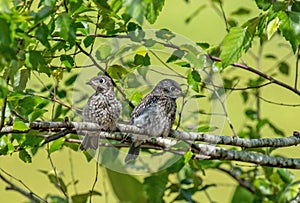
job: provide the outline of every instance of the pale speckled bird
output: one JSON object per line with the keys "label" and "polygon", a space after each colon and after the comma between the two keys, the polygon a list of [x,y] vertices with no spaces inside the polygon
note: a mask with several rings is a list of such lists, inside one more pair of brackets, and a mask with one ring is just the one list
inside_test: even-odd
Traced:
{"label": "pale speckled bird", "polygon": [[[105,131],[110,132],[116,129],[116,124],[121,112],[122,108],[121,104],[116,97],[114,92],[112,80],[108,76],[100,75],[102,76],[97,76],[91,79],[87,84],[92,86],[96,91],[89,99],[87,104],[84,108],[83,113],[83,122],[91,122],[96,123],[100,126],[101,130]],[[89,136],[87,133],[85,136],[80,147],[81,150],[86,150],[90,148],[93,149],[97,149],[99,144],[99,137],[90,131]]]}
{"label": "pale speckled bird", "polygon": [[[166,137],[169,133],[175,119],[176,109],[177,108],[176,103],[177,98],[184,95],[178,83],[173,80],[169,79],[165,79],[160,81],[152,91],[152,92],[145,96],[137,106],[133,109],[131,120],[131,124],[138,127],[143,129],[152,137],[157,137],[161,136]],[[126,163],[134,160],[138,157],[140,149],[140,145],[145,141],[145,136],[137,135],[130,135],[133,141],[131,145],[128,153],[125,159]]]}

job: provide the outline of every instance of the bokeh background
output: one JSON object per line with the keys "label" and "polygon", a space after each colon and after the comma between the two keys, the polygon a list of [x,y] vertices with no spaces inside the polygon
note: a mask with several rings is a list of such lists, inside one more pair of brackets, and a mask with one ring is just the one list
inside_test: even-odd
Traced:
{"label": "bokeh background", "polygon": [[[143,28],[150,29],[157,29],[166,28],[174,32],[182,35],[196,42],[207,42],[212,45],[219,45],[222,41],[226,33],[225,25],[221,15],[216,11],[214,11],[211,1],[207,0],[197,1],[167,0],[163,9],[156,23],[152,25],[147,25]],[[45,150],[40,150],[38,154],[34,156],[31,164],[27,164],[20,161],[16,153],[10,156],[0,157],[0,167],[21,180],[36,193],[42,196],[48,192],[57,190],[49,181],[45,175],[39,172],[39,170],[52,170]],[[96,167],[95,161],[87,162],[85,157],[80,151],[76,152],[67,149],[63,149],[52,154],[52,158],[58,171],[63,171],[63,177],[67,180],[71,180],[73,176],[80,180],[75,190],[79,191],[85,191],[92,186]],[[284,131],[286,135],[291,135],[294,130],[299,130],[299,118],[300,112],[299,108],[280,106],[262,102],[262,116],[270,118],[274,124],[278,126]],[[208,190],[210,196],[216,202],[230,202],[231,198],[236,186],[236,182],[225,174],[212,170],[207,170],[206,174],[203,178],[206,184],[217,184],[217,187],[213,187]],[[226,103],[229,115],[237,131],[245,124],[243,120],[244,115],[242,98],[239,93],[234,92],[230,94]],[[118,202],[109,182],[105,168],[99,168],[99,179],[95,189],[104,195],[94,198],[95,202]],[[244,17],[240,16],[235,18],[240,24],[251,18],[250,15],[257,16],[261,11],[257,9],[254,1],[226,0],[223,5],[225,12],[229,14],[241,7],[246,7],[251,10],[250,14]],[[299,97],[282,88],[275,88],[271,86],[263,89],[261,94],[265,97],[277,102],[294,103],[300,102]],[[265,45],[264,53],[270,53],[274,54],[279,58],[286,55],[288,49],[284,46],[289,46],[283,37],[275,36],[271,43]],[[16,192],[5,190],[6,184],[0,180],[0,202],[25,202],[28,200]],[[278,150],[277,149],[276,154],[284,155],[290,157],[299,157],[299,147],[296,146]],[[229,71],[225,70],[223,75],[231,77],[237,75],[247,78],[255,76],[248,72],[241,70]],[[274,61],[268,60],[262,60],[262,71],[274,68]],[[289,76],[279,75],[277,78],[288,83],[293,80],[294,69],[291,69]],[[198,193],[196,199],[200,202],[209,202],[205,193]],[[255,60],[250,56],[247,55],[242,57],[251,66],[255,66]],[[295,57],[292,56],[287,58],[287,63],[294,67],[295,62]],[[273,132],[267,129],[262,132],[265,137],[273,137]],[[225,126],[222,133],[224,135],[231,135],[230,129]],[[259,42],[254,41],[253,46],[253,52],[258,51],[257,46]],[[292,171],[299,180],[300,178],[300,173],[297,169]],[[195,12],[197,13],[187,24],[186,20]],[[126,187],[126,183],[120,182],[120,187]],[[247,167],[251,167],[246,164],[240,163],[235,163]],[[143,178],[141,175],[136,178]]]}

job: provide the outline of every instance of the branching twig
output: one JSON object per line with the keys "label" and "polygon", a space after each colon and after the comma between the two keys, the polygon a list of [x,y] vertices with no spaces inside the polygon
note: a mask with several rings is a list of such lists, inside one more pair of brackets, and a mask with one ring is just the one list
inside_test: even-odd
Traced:
{"label": "branching twig", "polygon": [[58,185],[56,185],[58,189],[62,192],[65,197],[67,202],[69,202],[69,197],[65,190],[63,188],[61,184],[60,179],[57,172],[56,168],[54,164],[49,150],[50,150],[49,147],[49,143],[47,146],[47,151],[49,160],[53,171],[56,178],[57,184]]}
{"label": "branching twig", "polygon": [[217,169],[227,174],[237,181],[241,187],[245,188],[246,189],[253,194],[255,194],[255,189],[251,183],[246,180],[243,179],[239,177],[239,173],[238,175],[237,172],[233,170],[228,170],[223,168],[219,166],[218,165]]}
{"label": "branching twig", "polygon": [[268,103],[282,106],[295,107],[299,107],[300,105],[300,104],[289,104],[277,102],[271,101],[266,99],[262,97],[258,97],[259,99],[263,101]]}
{"label": "branching twig", "polygon": [[[300,91],[289,85],[274,78],[273,77],[251,67],[246,65],[237,63],[233,63],[232,66],[236,67],[249,71],[266,79],[273,83],[291,91],[298,95],[300,95]],[[210,58],[214,61],[221,62],[221,59],[217,57],[209,55]]]}
{"label": "branching twig", "polygon": [[38,202],[38,203],[42,202],[46,202],[48,201],[44,199],[39,196],[30,189],[23,181],[16,178],[9,174],[1,168],[0,170],[4,173],[11,178],[15,179],[17,181],[23,185],[28,191],[26,191],[23,189],[16,185],[6,178],[0,173],[0,179],[2,180],[10,186],[6,187],[6,190],[13,190],[18,192],[29,199],[30,200],[34,202]]}
{"label": "branching twig", "polygon": [[[93,56],[83,49],[79,43],[76,43],[77,46],[81,52],[90,58],[90,59],[96,67],[100,70],[107,76],[111,78],[110,76],[103,67],[99,65]],[[117,87],[117,85],[114,81],[113,79],[112,82],[113,84],[121,94],[124,99],[129,105],[132,109],[133,108],[135,107],[132,102],[127,99],[126,95],[118,85]]]}

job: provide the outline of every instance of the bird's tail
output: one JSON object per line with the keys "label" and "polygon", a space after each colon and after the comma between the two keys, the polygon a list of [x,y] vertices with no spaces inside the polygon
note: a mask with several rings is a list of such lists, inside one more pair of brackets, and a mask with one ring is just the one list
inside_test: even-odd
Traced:
{"label": "bird's tail", "polygon": [[138,157],[140,150],[140,144],[135,143],[137,142],[132,142],[129,149],[128,153],[125,158],[125,163],[127,163],[131,161],[133,161]]}
{"label": "bird's tail", "polygon": [[97,136],[93,136],[85,135],[83,140],[82,141],[81,146],[80,144],[80,149],[83,150],[92,149],[96,150],[98,148],[99,142],[99,137]]}

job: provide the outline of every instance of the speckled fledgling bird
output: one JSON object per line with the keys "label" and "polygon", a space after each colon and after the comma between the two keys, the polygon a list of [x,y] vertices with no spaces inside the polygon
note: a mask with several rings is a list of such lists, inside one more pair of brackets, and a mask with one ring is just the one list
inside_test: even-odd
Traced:
{"label": "speckled fledgling bird", "polygon": [[[121,112],[122,108],[121,104],[116,97],[113,87],[113,83],[109,77],[101,75],[102,76],[97,76],[91,79],[87,84],[92,86],[96,91],[89,99],[88,102],[83,111],[83,122],[90,122],[97,123],[103,131],[111,132],[111,131],[115,130],[117,121]],[[80,147],[81,150],[94,149],[98,149],[99,138],[96,133],[89,132],[89,136],[87,133],[85,136]]]}
{"label": "speckled fledgling bird", "polygon": [[[166,137],[169,133],[173,123],[175,119],[176,108],[176,99],[179,97],[184,95],[178,83],[169,79],[165,79],[160,81],[152,91],[152,92],[142,99],[140,103],[133,109],[131,120],[131,124],[143,129],[152,137],[157,137],[161,136]],[[137,135],[130,135],[133,141],[131,145],[128,153],[125,159],[126,163],[137,158],[139,154],[140,149],[140,145],[145,141],[145,136]]]}

